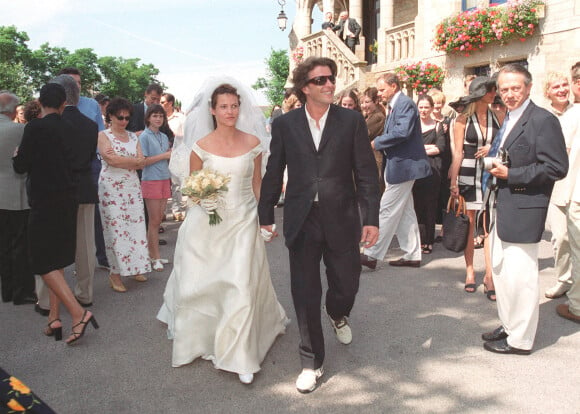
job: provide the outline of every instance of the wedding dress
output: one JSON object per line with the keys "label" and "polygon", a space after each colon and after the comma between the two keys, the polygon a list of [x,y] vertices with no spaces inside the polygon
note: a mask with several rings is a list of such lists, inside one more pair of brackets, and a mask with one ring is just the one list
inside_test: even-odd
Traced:
{"label": "wedding dress", "polygon": [[288,321],[284,310],[278,301],[271,282],[264,242],[260,237],[257,213],[257,203],[252,187],[254,160],[262,151],[260,144],[247,153],[236,157],[221,157],[205,151],[194,142],[192,149],[203,162],[203,166],[231,176],[231,181],[217,211],[224,221],[214,226],[210,226],[208,216],[198,204],[190,207],[178,233],[172,272],[164,292],[164,302],[156,318],[168,325],[168,337],[173,340],[172,366],[176,367],[190,363],[199,357],[211,360],[216,368],[240,374],[252,374],[260,370],[260,365],[277,336],[285,332],[285,327]]}

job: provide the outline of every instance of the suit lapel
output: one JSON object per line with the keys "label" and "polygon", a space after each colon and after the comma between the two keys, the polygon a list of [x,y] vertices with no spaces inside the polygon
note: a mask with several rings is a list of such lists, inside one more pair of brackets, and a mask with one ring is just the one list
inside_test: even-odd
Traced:
{"label": "suit lapel", "polygon": [[326,121],[324,129],[322,132],[321,139],[319,147],[318,152],[321,152],[324,147],[328,142],[332,136],[332,132],[334,129],[334,125],[336,125],[336,113],[334,105],[330,105],[329,112]]}
{"label": "suit lapel", "polygon": [[300,137],[301,142],[308,146],[313,152],[316,152],[316,149],[310,129],[306,113],[305,112],[305,104],[300,108],[292,110],[297,112],[296,120],[297,126],[301,132]]}
{"label": "suit lapel", "polygon": [[503,148],[507,150],[511,147],[524,132],[525,127],[531,115],[535,108],[535,104],[531,100],[518,121],[514,126],[507,137],[504,143]]}

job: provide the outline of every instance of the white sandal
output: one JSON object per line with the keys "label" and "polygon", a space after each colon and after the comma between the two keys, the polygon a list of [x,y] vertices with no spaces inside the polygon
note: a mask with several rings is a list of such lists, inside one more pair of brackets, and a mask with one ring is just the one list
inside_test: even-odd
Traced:
{"label": "white sandal", "polygon": [[162,262],[161,259],[152,259],[151,261],[153,270],[160,272],[164,270],[164,267]]}

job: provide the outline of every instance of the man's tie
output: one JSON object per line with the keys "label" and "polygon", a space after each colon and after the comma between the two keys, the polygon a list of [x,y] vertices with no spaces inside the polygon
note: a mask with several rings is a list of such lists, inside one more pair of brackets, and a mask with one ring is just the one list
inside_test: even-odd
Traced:
{"label": "man's tie", "polygon": [[[496,135],[495,139],[494,139],[489,151],[487,157],[496,157],[498,153],[500,145],[501,145],[503,136],[509,119],[509,113],[507,113],[503,123]],[[484,171],[482,177],[482,191],[485,195],[486,188],[491,184],[491,179],[492,179],[491,175],[488,171]]]}

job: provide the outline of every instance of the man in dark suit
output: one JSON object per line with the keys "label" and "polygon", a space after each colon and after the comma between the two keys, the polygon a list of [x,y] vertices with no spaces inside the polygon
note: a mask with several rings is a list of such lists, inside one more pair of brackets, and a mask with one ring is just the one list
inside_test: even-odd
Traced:
{"label": "man in dark suit", "polygon": [[[64,88],[66,95],[66,105],[62,114],[62,119],[68,123],[73,133],[73,138],[70,142],[75,162],[73,168],[77,190],[78,207],[77,214],[75,263],[76,282],[74,293],[79,303],[85,307],[91,306],[93,301],[93,282],[96,263],[94,225],[95,206],[98,201],[97,188],[92,177],[92,162],[95,157],[98,137],[98,127],[96,123],[81,113],[77,106],[79,99],[79,86],[72,75],[62,74],[49,81],[58,84]],[[39,283],[39,302],[45,302],[48,298],[48,290],[43,283]]]}
{"label": "man in dark suit", "polygon": [[[315,389],[317,379],[323,374],[324,346],[320,310],[322,290],[320,276],[320,260],[324,259],[329,287],[326,296],[326,310],[339,341],[345,345],[352,341],[352,333],[347,321],[358,290],[360,273],[359,242],[372,246],[378,237],[378,212],[379,190],[374,157],[369,144],[365,121],[359,113],[332,105],[335,90],[336,62],[327,58],[309,58],[293,71],[294,92],[305,105],[275,119],[272,125],[271,153],[262,185],[259,207],[259,218],[263,230],[277,235],[273,228],[274,210],[281,192],[285,166],[288,172],[284,213],[284,234],[290,257],[291,288],[301,339],[299,350],[303,369],[296,383],[298,391],[305,393]],[[363,225],[361,234],[359,206]]]}
{"label": "man in dark suit", "polygon": [[548,111],[535,105],[529,98],[532,82],[531,74],[520,64],[508,64],[501,69],[497,78],[498,91],[509,112],[497,137],[498,146],[508,153],[507,166],[495,159],[489,172],[497,179],[496,219],[490,236],[492,241],[492,262],[497,298],[498,315],[502,325],[494,331],[482,335],[485,349],[495,353],[529,355],[532,349],[538,324],[539,306],[538,246],[542,236],[550,198],[554,183],[566,175],[568,168],[568,161],[563,134],[558,119]]}
{"label": "man in dark suit", "polygon": [[430,176],[431,170],[423,144],[419,114],[415,103],[401,92],[399,78],[393,73],[388,73],[381,76],[377,82],[378,92],[388,109],[388,113],[383,134],[375,138],[373,142],[374,149],[385,152],[385,179],[386,187],[381,199],[380,214],[380,234],[377,244],[371,248],[366,248],[361,256],[361,263],[374,270],[378,260],[383,260],[394,235],[396,234],[401,248],[406,254],[398,260],[388,262],[393,266],[420,267],[421,249],[420,234],[413,202],[412,190],[415,180]]}
{"label": "man in dark suit", "polygon": [[361,27],[354,18],[349,18],[349,11],[342,11],[339,16],[339,20],[336,25],[332,28],[343,41],[347,46],[354,54],[356,46],[360,43],[359,36],[361,31]]}

